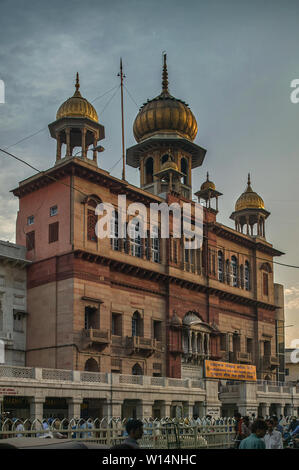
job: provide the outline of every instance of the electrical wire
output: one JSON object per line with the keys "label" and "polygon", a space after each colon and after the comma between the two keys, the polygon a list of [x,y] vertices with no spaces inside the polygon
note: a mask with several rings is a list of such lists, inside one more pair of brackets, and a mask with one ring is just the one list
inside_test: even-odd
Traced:
{"label": "electrical wire", "polygon": [[[19,144],[35,136],[43,131],[48,130],[48,126],[40,129],[32,134],[29,135],[16,142],[15,143],[5,147],[3,148],[6,150]],[[116,85],[107,91],[103,94],[96,97],[91,101],[92,103],[97,100],[100,99],[116,88],[119,88],[119,85]],[[103,113],[103,110],[100,112]]]}
{"label": "electrical wire", "polygon": [[[85,193],[79,189],[74,186],[72,186],[59,180],[52,176],[45,174],[45,172],[39,170],[24,160],[3,149],[0,148],[0,152],[2,152],[22,163],[41,174],[42,174],[47,177],[51,180],[57,182],[77,191],[86,197],[90,196],[88,195],[90,194]],[[299,266],[282,263],[272,260],[272,264],[277,264],[282,266],[297,269],[299,269]],[[248,257],[249,257],[253,256],[247,253],[235,250],[229,250],[237,254],[244,255]],[[256,258],[260,260],[269,262],[269,258],[264,258],[257,256]],[[208,239],[209,239],[209,237],[204,235],[203,234],[203,238]],[[215,245],[216,248],[223,248],[219,245]]]}

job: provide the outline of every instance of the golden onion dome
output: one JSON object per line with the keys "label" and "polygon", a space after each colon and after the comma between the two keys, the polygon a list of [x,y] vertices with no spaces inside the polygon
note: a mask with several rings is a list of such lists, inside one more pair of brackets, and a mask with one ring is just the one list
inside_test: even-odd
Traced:
{"label": "golden onion dome", "polygon": [[179,171],[178,168],[177,164],[173,161],[171,157],[169,156],[167,160],[163,163],[161,167],[161,171],[171,169],[175,169],[173,170]]}
{"label": "golden onion dome", "polygon": [[238,199],[235,205],[235,211],[240,211],[246,209],[264,209],[264,202],[262,198],[255,192],[253,191],[251,187],[250,174],[248,174],[248,180],[247,189],[241,195]]}
{"label": "golden onion dome", "polygon": [[80,86],[79,81],[79,76],[77,72],[76,80],[76,84],[75,86],[76,90],[73,96],[64,102],[59,108],[56,115],[56,120],[67,117],[72,118],[87,118],[98,123],[99,122],[97,113],[94,107],[84,98],[82,96],[79,90]]}
{"label": "golden onion dome", "polygon": [[162,84],[162,90],[161,94],[146,103],[141,107],[139,112],[135,119],[133,127],[134,136],[137,142],[139,142],[158,133],[170,134],[175,132],[182,137],[192,141],[195,139],[198,129],[195,117],[187,104],[181,100],[177,99],[170,94],[168,90],[168,77],[166,61],[166,54],[164,54],[164,60]]}
{"label": "golden onion dome", "polygon": [[201,191],[209,189],[214,190],[216,189],[215,184],[211,181],[209,179],[209,173],[207,173],[207,179],[201,186]]}

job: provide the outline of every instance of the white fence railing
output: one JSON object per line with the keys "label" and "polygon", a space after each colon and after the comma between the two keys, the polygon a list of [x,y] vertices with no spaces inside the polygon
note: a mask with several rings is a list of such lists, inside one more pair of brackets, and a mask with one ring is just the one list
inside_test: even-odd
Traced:
{"label": "white fence railing", "polygon": [[204,389],[205,387],[204,380],[181,379],[136,375],[114,374],[98,372],[94,372],[67,370],[10,366],[0,366],[0,380],[8,378],[10,379],[39,381],[76,382],[87,382],[95,384],[109,384],[118,385],[127,384],[144,386],[163,387],[179,387],[193,389]]}
{"label": "white fence railing", "polygon": [[[222,448],[233,447],[235,434],[234,427],[234,418],[204,419],[193,420],[165,418],[161,420],[150,418],[143,420],[143,436],[139,442],[141,448],[153,449],[174,448],[189,449],[206,448]],[[125,428],[126,421],[118,418],[89,420],[65,419],[61,421],[57,419],[40,421],[36,419],[32,421],[28,420],[12,419],[6,418],[0,425],[0,439],[15,437],[31,437],[66,438],[97,443],[110,447],[121,443],[126,439],[127,435]]]}

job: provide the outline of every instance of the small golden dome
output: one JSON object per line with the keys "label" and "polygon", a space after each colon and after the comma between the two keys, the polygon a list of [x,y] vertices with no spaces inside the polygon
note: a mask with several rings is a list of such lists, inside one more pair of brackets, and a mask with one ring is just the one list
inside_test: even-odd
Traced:
{"label": "small golden dome", "polygon": [[177,164],[172,159],[170,155],[169,155],[167,160],[163,163],[161,167],[161,171],[164,170],[173,169],[179,172]]}
{"label": "small golden dome", "polygon": [[209,173],[207,173],[207,179],[201,186],[201,191],[209,189],[215,190],[216,189],[215,184],[211,181],[209,179]]}
{"label": "small golden dome", "polygon": [[246,191],[242,193],[240,197],[238,199],[235,205],[235,211],[240,211],[246,209],[264,209],[264,202],[262,198],[255,192],[252,190],[251,185],[250,178],[250,174],[248,174],[248,185]]}
{"label": "small golden dome", "polygon": [[186,103],[181,100],[177,99],[171,95],[168,90],[168,77],[166,61],[166,53],[164,59],[162,90],[161,94],[143,105],[135,119],[133,127],[134,136],[137,142],[139,142],[158,133],[171,133],[175,132],[182,137],[192,141],[195,139],[198,129],[196,120],[192,112]]}
{"label": "small golden dome", "polygon": [[64,102],[57,111],[56,120],[66,117],[74,118],[73,117],[87,118],[98,123],[98,116],[96,111],[94,107],[84,98],[82,96],[79,90],[80,85],[79,82],[79,76],[77,72],[76,81],[76,86],[75,84],[76,90],[74,95]]}

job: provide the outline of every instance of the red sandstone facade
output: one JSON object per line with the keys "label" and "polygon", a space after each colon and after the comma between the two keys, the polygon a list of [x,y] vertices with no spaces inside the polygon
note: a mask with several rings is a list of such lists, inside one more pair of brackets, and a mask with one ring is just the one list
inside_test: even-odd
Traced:
{"label": "red sandstone facade", "polygon": [[[47,171],[21,182],[14,192],[19,198],[16,244],[27,245],[29,258],[32,262],[28,269],[28,310],[26,366],[42,367],[175,377],[202,378],[204,359],[210,359],[256,365],[259,378],[276,379],[279,363],[277,356],[277,332],[278,310],[274,300],[273,257],[282,254],[266,241],[263,226],[268,213],[261,207],[243,206],[237,213],[236,230],[220,224],[216,221],[217,210],[211,207],[210,200],[221,195],[210,185],[202,187],[201,195],[208,202],[204,210],[204,241],[201,249],[185,251],[182,239],[160,239],[155,251],[153,243],[143,241],[136,250],[129,238],[116,244],[109,238],[100,240],[93,235],[97,218],[94,208],[101,202],[109,202],[117,209],[118,194],[126,195],[127,203],[142,202],[148,209],[150,203],[192,202],[191,170],[202,163],[205,151],[191,142],[179,128],[176,140],[162,129],[157,130],[158,139],[153,139],[149,133],[145,141],[138,133],[139,144],[127,152],[127,163],[141,168],[141,189],[116,178],[97,166],[95,158],[89,160],[86,155],[86,141],[89,131],[95,145],[100,137],[92,123],[96,118],[86,109],[84,117],[62,115],[49,126],[58,143],[56,164]],[[82,136],[82,158],[74,156],[72,141],[74,134],[78,146],[78,130],[83,118]],[[258,234],[240,232],[247,220],[247,227],[258,223]],[[67,146],[66,158],[61,158],[61,142]],[[165,88],[162,103],[166,106],[168,98]]]}

